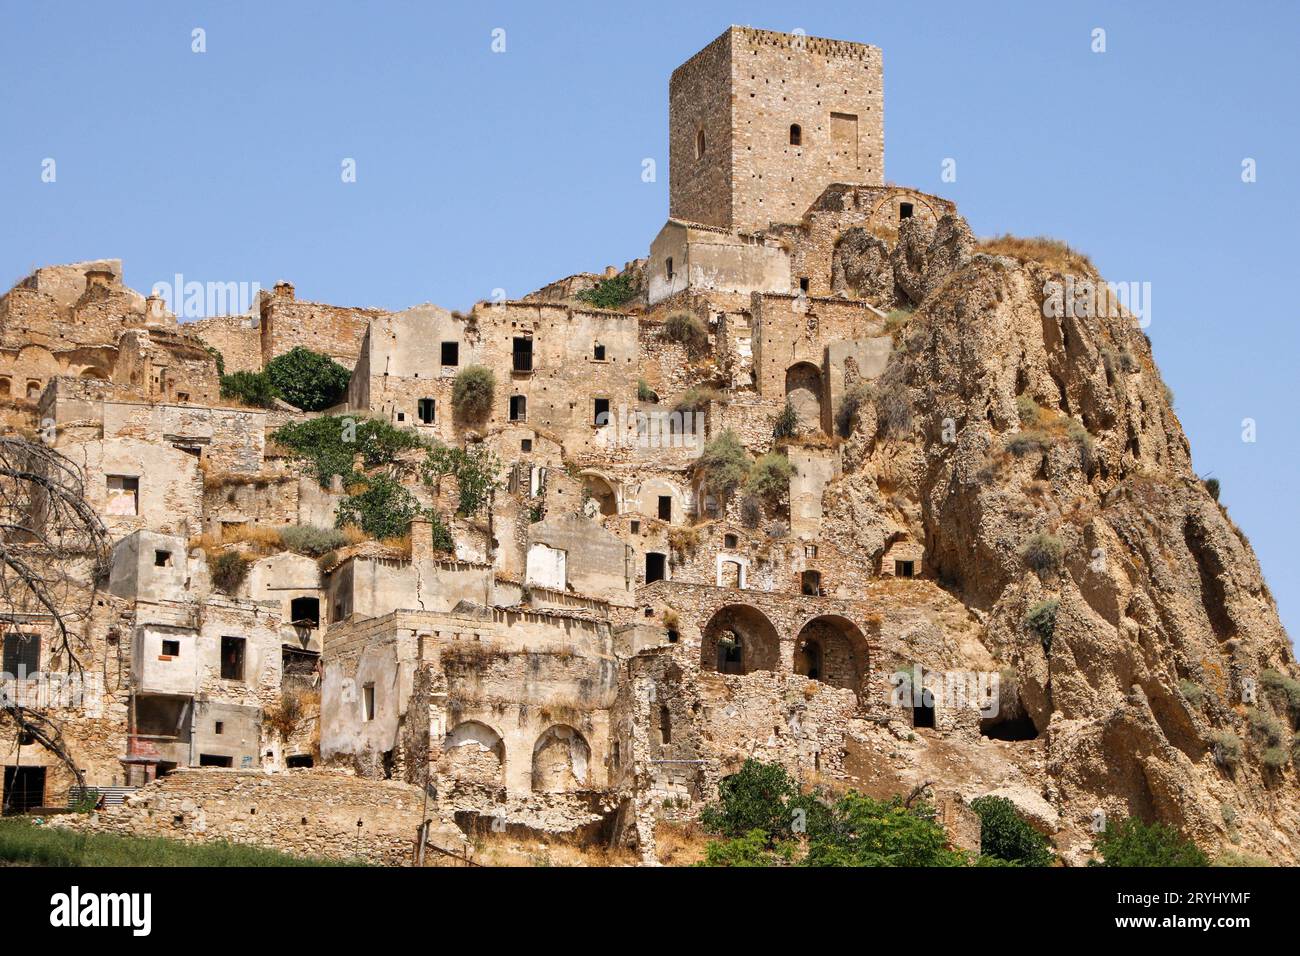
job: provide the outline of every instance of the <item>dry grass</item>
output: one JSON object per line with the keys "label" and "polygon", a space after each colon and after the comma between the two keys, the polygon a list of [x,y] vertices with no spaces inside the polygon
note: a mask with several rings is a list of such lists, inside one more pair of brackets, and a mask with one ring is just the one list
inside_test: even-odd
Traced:
{"label": "dry grass", "polygon": [[[412,556],[412,540],[410,533],[400,536],[381,539],[380,544],[407,559]],[[351,530],[361,533],[355,526],[350,525],[345,528],[345,532]]]}
{"label": "dry grass", "polygon": [[691,866],[705,858],[705,849],[711,838],[697,823],[679,823],[661,820],[657,823],[655,831],[656,857],[661,864],[675,866]]}
{"label": "dry grass", "polygon": [[567,842],[546,842],[504,834],[488,834],[476,841],[474,861],[486,866],[508,867],[551,867],[611,867],[639,865],[639,858],[635,852],[623,847],[610,847],[601,845],[581,846]]}
{"label": "dry grass", "polygon": [[977,246],[978,251],[986,254],[1013,258],[1022,263],[1033,261],[1041,264],[1052,271],[1081,273],[1096,276],[1097,270],[1088,256],[1072,248],[1065,242],[1047,237],[1019,237],[1005,234],[997,237],[980,240]]}

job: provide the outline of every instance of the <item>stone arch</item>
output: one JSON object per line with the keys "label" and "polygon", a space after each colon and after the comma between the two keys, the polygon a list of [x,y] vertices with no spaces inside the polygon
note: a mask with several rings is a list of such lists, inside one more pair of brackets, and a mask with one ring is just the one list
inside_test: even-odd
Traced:
{"label": "stone arch", "polygon": [[79,377],[83,379],[107,380],[111,377],[106,372],[96,366],[91,366],[84,369],[79,373]]}
{"label": "stone arch", "polygon": [[777,630],[764,613],[749,605],[734,604],[724,606],[714,613],[703,630],[701,644],[701,670],[738,674],[745,674],[762,670],[777,671],[780,654],[780,638]]}
{"label": "stone arch", "polygon": [[505,766],[505,746],[501,735],[488,725],[474,720],[468,720],[460,723],[449,733],[444,741],[440,772],[458,779],[498,785],[504,784]]}
{"label": "stone arch", "polygon": [[538,737],[533,750],[532,777],[532,791],[537,792],[566,792],[585,788],[589,785],[590,747],[581,732],[569,725],[557,724],[551,726]]}
{"label": "stone arch", "polygon": [[820,368],[809,362],[799,362],[787,368],[785,378],[785,392],[786,398],[794,408],[798,418],[799,426],[809,428],[820,428],[822,423],[822,377]]}
{"label": "stone arch", "polygon": [[857,625],[841,615],[824,614],[809,619],[799,630],[795,640],[794,655],[794,671],[835,687],[850,689],[860,696],[863,691],[863,678],[868,668],[868,646],[865,636]]}
{"label": "stone arch", "polygon": [[588,469],[580,472],[579,474],[585,494],[598,503],[600,514],[606,516],[617,515],[619,511],[617,484],[600,472]]}

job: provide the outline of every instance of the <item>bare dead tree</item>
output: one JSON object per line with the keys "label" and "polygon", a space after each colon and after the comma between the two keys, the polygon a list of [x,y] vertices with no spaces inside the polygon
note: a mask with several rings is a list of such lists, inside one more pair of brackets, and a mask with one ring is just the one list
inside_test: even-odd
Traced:
{"label": "bare dead tree", "polygon": [[[85,677],[77,634],[89,622],[99,581],[107,575],[109,559],[108,536],[101,519],[85,499],[83,473],[74,463],[45,443],[16,437],[0,437],[0,635],[16,628],[35,627],[52,636],[51,657],[63,660],[67,674]],[[84,776],[72,758],[57,719],[23,704],[18,693],[1,701],[0,712],[14,720],[20,732],[55,754],[71,770],[80,788],[85,788]]]}

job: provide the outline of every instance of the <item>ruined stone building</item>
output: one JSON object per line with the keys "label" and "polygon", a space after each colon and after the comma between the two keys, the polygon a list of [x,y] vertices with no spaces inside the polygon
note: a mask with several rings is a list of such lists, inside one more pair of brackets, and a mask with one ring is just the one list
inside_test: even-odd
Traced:
{"label": "ruined stone building", "polygon": [[[94,602],[72,639],[95,683],[94,706],[51,710],[87,786],[128,795],[87,825],[198,838],[235,832],[212,775],[230,772],[236,794],[254,772],[295,807],[307,791],[353,801],[368,780],[394,815],[374,829],[372,858],[393,863],[427,812],[445,835],[544,834],[589,846],[624,845],[653,861],[659,827],[691,820],[748,757],[782,764],[808,786],[855,787],[883,797],[928,784],[950,820],[975,796],[1008,796],[1072,864],[1087,859],[1096,812],[1168,821],[1208,847],[1228,842],[1280,862],[1300,855],[1296,770],[1248,753],[1229,768],[1215,740],[1249,736],[1247,709],[1270,706],[1264,688],[1297,668],[1250,546],[1198,480],[1145,337],[1124,312],[1047,317],[1044,285],[1066,274],[1099,281],[1089,262],[978,243],[951,201],[885,180],[882,51],[864,44],[733,27],[673,72],[669,85],[670,210],[644,259],[461,313],[426,304],[395,312],[302,302],[281,282],[247,313],[179,324],[160,302],[125,289],[115,260],[41,268],[0,298],[0,392],[10,433],[48,442],[77,467],[112,547],[104,574],[81,577]],[[351,539],[319,556],[274,543],[289,527],[334,528],[350,488],[319,476],[269,436],[320,414],[223,402],[217,369],[254,371],[298,345],[326,353],[352,370],[345,397],[325,414],[344,422],[377,418],[428,443],[489,451],[498,468],[487,508],[457,514],[458,480],[385,465],[420,503],[404,541]],[[75,782],[62,759],[0,722],[6,806],[60,804]],[[4,671],[60,671],[47,621],[8,616]],[[491,371],[491,405],[470,419],[457,409],[457,381],[471,367]],[[320,853],[338,847],[293,842],[289,818],[255,838]],[[713,452],[734,435],[745,467],[729,479]],[[248,574],[230,587],[219,564],[232,552],[249,561]],[[590,294],[613,283],[636,291],[614,306]],[[1026,624],[1050,605],[1051,628]]]}

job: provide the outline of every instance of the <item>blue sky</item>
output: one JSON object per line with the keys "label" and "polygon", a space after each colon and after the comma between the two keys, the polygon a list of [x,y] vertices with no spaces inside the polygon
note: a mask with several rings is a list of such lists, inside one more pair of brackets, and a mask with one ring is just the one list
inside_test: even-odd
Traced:
{"label": "blue sky", "polygon": [[[300,298],[398,309],[425,300],[460,309],[500,288],[519,296],[555,278],[642,256],[667,213],[667,79],[674,67],[733,23],[869,42],[885,51],[886,178],[954,198],[978,235],[1006,232],[1061,237],[1091,255],[1109,280],[1152,283],[1151,340],[1201,471],[1222,480],[1222,499],[1254,545],[1293,636],[1300,621],[1300,519],[1295,478],[1299,426],[1292,401],[1300,339],[1292,282],[1298,197],[1300,5],[1292,3],[825,3],[811,10],[787,3],[477,4],[455,11],[427,2],[6,3],[0,25],[0,281],[6,286],[38,265],[102,257],[123,258],[128,284],[144,290],[178,272],[198,281],[295,282]],[[1242,183],[1240,164],[1248,156],[1257,163],[1257,182]],[[957,182],[939,181],[945,158],[957,161]],[[657,182],[641,181],[644,158],[658,161]],[[343,159],[356,160],[357,182],[341,182]],[[1093,29],[1106,30],[1106,53],[1091,52]],[[206,53],[191,52],[193,29],[206,30]],[[46,158],[56,160],[57,182],[40,181]],[[506,52],[492,53],[492,30],[505,30]],[[1241,441],[1244,418],[1256,421],[1256,442]]]}

